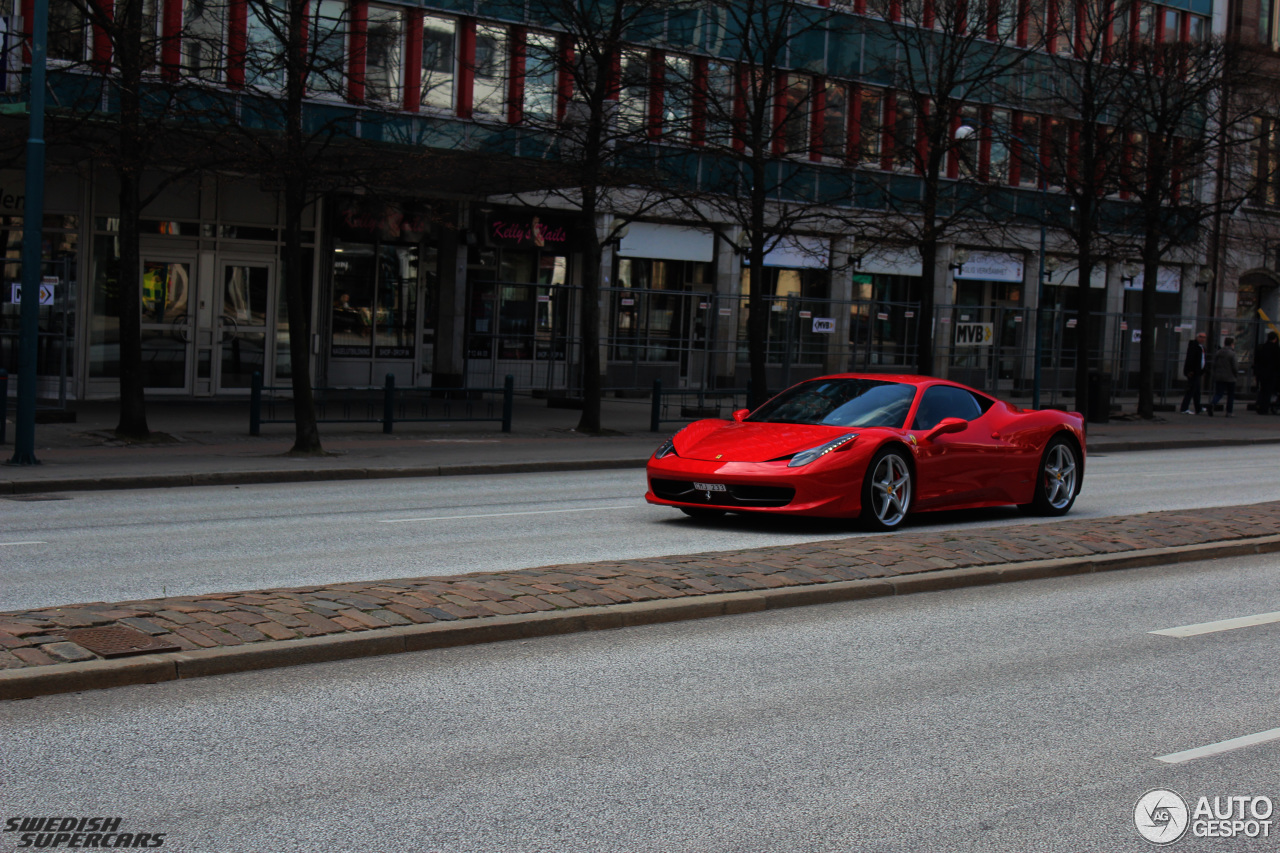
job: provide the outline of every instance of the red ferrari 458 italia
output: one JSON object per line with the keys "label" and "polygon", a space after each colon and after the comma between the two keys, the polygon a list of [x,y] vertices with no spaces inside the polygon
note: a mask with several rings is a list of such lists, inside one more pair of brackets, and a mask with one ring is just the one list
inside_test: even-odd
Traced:
{"label": "red ferrari 458 italia", "polygon": [[700,420],[685,427],[655,451],[647,466],[649,502],[678,508],[690,516],[707,519],[730,511],[856,518],[872,530],[893,530],[912,512],[1014,504],[1028,513],[1053,516],[1068,513],[1083,482],[1085,447],[1082,415],[1054,410],[1025,410],[953,382],[924,376],[840,374],[805,381],[775,396],[754,412],[736,411],[732,420]]}

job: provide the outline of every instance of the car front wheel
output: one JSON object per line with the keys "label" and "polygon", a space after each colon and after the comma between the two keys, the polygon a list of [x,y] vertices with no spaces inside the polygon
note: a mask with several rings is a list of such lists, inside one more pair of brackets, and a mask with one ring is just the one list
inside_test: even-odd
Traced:
{"label": "car front wheel", "polygon": [[859,521],[865,528],[878,531],[894,530],[903,524],[911,505],[913,482],[910,466],[905,456],[898,449],[884,448],[875,455],[868,467],[862,487],[862,508]]}
{"label": "car front wheel", "polygon": [[1030,514],[1045,516],[1060,516],[1066,514],[1071,508],[1079,490],[1080,478],[1079,454],[1072,443],[1062,438],[1054,438],[1046,447],[1037,473],[1035,494],[1031,503],[1019,505],[1020,509]]}

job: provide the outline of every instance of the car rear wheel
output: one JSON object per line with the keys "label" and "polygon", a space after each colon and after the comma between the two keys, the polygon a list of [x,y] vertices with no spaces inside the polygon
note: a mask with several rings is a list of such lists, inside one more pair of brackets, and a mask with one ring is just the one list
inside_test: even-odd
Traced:
{"label": "car rear wheel", "polygon": [[894,448],[884,448],[875,455],[868,467],[862,487],[862,510],[859,520],[863,527],[872,530],[883,531],[896,529],[903,523],[910,508],[913,494],[913,480],[910,466],[904,454]]}
{"label": "car rear wheel", "polygon": [[1019,505],[1020,509],[1030,514],[1045,516],[1062,516],[1070,510],[1079,490],[1080,480],[1079,454],[1074,445],[1066,439],[1060,437],[1051,440],[1045,450],[1037,473],[1035,494],[1031,503]]}
{"label": "car rear wheel", "polygon": [[715,520],[723,517],[725,514],[725,510],[690,507],[679,507],[680,511],[686,515],[696,520],[707,521]]}

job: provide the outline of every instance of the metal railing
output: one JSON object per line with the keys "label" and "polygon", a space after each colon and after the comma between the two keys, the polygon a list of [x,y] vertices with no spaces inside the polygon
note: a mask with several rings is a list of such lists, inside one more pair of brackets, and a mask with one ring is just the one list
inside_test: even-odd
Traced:
{"label": "metal railing", "polygon": [[[511,432],[514,404],[514,378],[508,374],[502,387],[468,387],[464,388],[418,387],[397,390],[393,374],[387,374],[384,386],[313,388],[318,423],[381,423],[384,433],[391,433],[396,423],[451,422],[499,422],[503,433]],[[291,386],[264,386],[261,374],[255,371],[252,379],[250,403],[250,435],[259,436],[263,423],[293,423]],[[288,412],[288,418],[279,413],[280,408]]]}
{"label": "metal railing", "polygon": [[750,398],[750,385],[744,389],[684,389],[664,390],[661,380],[654,380],[651,393],[650,432],[660,432],[663,423],[688,422],[699,419],[724,417],[739,409],[747,408],[747,402]]}

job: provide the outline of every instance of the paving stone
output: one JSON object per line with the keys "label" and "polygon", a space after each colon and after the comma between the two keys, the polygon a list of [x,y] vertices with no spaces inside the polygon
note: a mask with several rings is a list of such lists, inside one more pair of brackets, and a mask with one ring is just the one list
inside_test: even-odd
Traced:
{"label": "paving stone", "polygon": [[42,646],[41,650],[57,660],[67,662],[73,662],[97,659],[97,656],[77,644],[70,642],[57,642]]}

